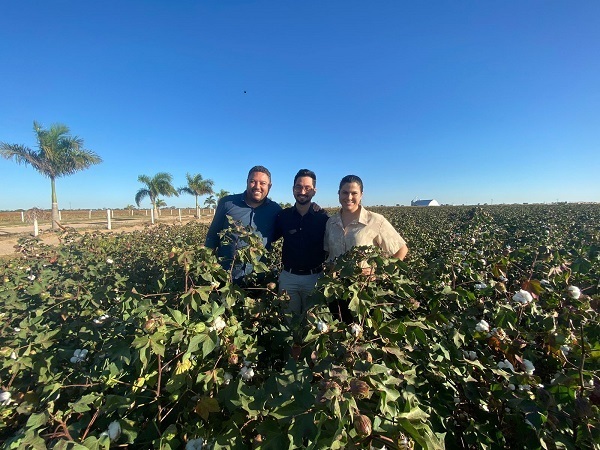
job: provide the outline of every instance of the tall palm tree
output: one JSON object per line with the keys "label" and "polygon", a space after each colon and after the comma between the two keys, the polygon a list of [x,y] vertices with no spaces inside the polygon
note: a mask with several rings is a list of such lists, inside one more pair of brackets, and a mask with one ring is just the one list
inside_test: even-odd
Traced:
{"label": "tall palm tree", "polygon": [[158,219],[158,208],[157,201],[159,195],[170,197],[171,195],[178,196],[177,190],[172,185],[172,174],[161,172],[152,177],[145,175],[138,175],[138,181],[145,184],[146,188],[141,188],[136,194],[135,201],[139,208],[141,202],[145,197],[149,197],[154,211],[154,216]]}
{"label": "tall palm tree", "polygon": [[99,164],[103,160],[92,151],[83,148],[83,139],[69,134],[71,130],[64,124],[55,124],[46,130],[41,125],[34,121],[33,126],[38,148],[37,152],[23,145],[16,144],[0,143],[0,155],[7,159],[13,158],[18,164],[30,165],[41,174],[49,178],[51,183],[52,221],[52,230],[58,229],[59,222],[59,214],[55,183],[56,178],[72,174],[85,169],[94,164]]}
{"label": "tall palm tree", "polygon": [[217,198],[217,200],[219,200],[224,197],[230,194],[229,191],[228,191],[221,189],[217,194],[216,192]]}
{"label": "tall palm tree", "polygon": [[200,216],[199,215],[198,197],[204,195],[212,194],[214,190],[212,190],[214,183],[211,179],[203,179],[202,174],[190,175],[188,172],[186,175],[187,182],[187,186],[178,189],[178,194],[185,193],[195,196],[196,216]]}

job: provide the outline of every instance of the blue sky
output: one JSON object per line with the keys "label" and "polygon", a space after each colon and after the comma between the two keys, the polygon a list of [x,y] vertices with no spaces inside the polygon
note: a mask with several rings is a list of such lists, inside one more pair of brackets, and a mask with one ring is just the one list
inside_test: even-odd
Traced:
{"label": "blue sky", "polygon": [[[454,204],[574,201],[600,200],[600,1],[588,1],[326,1],[53,1],[4,1],[0,18],[0,51],[3,69],[0,78],[0,141],[36,147],[31,123],[35,120],[46,126],[63,122],[105,161],[101,164],[56,182],[60,208],[121,208],[134,203],[138,174],[172,173],[175,187],[184,186],[186,171],[214,180],[216,188],[241,193],[249,167],[260,163],[273,173],[272,199],[291,203],[293,176],[299,168],[313,169],[318,177],[316,201],[324,206],[337,206],[337,186],[343,175],[356,174],[364,180],[364,205],[407,205],[416,197]],[[0,209],[50,208],[50,182],[31,168],[0,158]],[[195,204],[192,196],[165,199],[169,206],[185,207]]]}

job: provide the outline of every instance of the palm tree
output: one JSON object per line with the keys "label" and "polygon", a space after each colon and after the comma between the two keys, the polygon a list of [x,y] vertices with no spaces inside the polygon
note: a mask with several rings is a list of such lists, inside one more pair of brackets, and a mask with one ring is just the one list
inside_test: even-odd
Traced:
{"label": "palm tree", "polygon": [[158,218],[158,207],[157,202],[159,194],[167,197],[173,195],[178,196],[177,190],[172,185],[172,174],[161,172],[152,177],[145,175],[138,175],[138,181],[145,184],[146,188],[141,188],[136,194],[135,201],[139,208],[141,202],[145,197],[149,197],[153,208],[155,217]]}
{"label": "palm tree", "polygon": [[204,195],[212,194],[214,190],[212,190],[214,183],[211,179],[203,179],[202,174],[190,175],[188,172],[186,175],[187,182],[187,186],[178,189],[179,194],[184,193],[190,194],[195,196],[196,216],[199,217],[198,197]]}
{"label": "palm tree", "polygon": [[58,229],[59,222],[59,214],[55,183],[56,178],[76,173],[102,161],[100,157],[92,151],[83,148],[84,143],[82,139],[76,136],[71,136],[69,128],[62,124],[54,124],[47,130],[34,121],[33,125],[38,147],[37,151],[29,149],[25,145],[0,143],[0,155],[7,159],[13,158],[19,164],[29,164],[40,173],[51,180],[52,220],[52,230]]}
{"label": "palm tree", "polygon": [[216,192],[217,198],[217,200],[219,200],[224,197],[230,194],[229,191],[228,191],[221,189],[217,194]]}
{"label": "palm tree", "polygon": [[210,195],[205,199],[204,204],[210,208],[214,208],[216,206],[217,202],[217,201],[213,195]]}
{"label": "palm tree", "polygon": [[157,199],[155,204],[159,215],[161,215],[161,208],[163,208],[167,206],[167,203],[162,199]]}

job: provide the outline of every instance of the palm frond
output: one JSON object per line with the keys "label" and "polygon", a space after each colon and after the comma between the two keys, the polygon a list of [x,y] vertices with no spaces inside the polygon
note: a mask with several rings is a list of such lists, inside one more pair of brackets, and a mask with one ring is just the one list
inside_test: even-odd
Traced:
{"label": "palm frond", "polygon": [[144,198],[149,197],[152,199],[150,191],[147,189],[142,188],[136,193],[135,198],[136,205],[139,207],[141,202]]}
{"label": "palm frond", "polygon": [[195,191],[194,191],[188,187],[181,187],[177,189],[178,193],[180,194],[184,193],[192,195],[197,195]]}

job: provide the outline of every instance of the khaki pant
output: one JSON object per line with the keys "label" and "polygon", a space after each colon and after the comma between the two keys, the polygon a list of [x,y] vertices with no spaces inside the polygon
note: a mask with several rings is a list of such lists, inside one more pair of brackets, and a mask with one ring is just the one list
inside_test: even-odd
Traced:
{"label": "khaki pant", "polygon": [[304,314],[306,311],[306,299],[310,293],[314,290],[318,279],[323,273],[304,275],[299,275],[293,274],[284,270],[280,273],[279,280],[279,291],[281,294],[284,290],[289,295],[290,299],[286,312],[291,312],[296,315]]}

